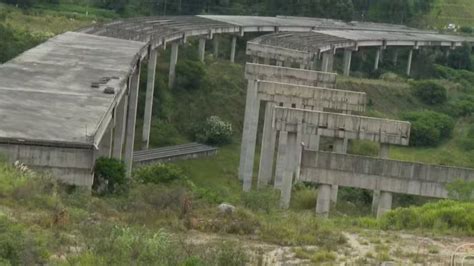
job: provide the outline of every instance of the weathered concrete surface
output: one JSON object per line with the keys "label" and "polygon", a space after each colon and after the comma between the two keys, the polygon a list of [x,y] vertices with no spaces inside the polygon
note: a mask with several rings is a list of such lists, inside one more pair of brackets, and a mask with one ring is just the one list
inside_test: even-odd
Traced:
{"label": "weathered concrete surface", "polygon": [[331,88],[335,88],[336,84],[336,80],[337,74],[333,73],[329,73],[298,69],[265,65],[249,63],[246,64],[245,75],[246,79],[251,80],[258,80],[275,81],[283,83],[293,84],[298,85],[304,85],[318,87]]}
{"label": "weathered concrete surface", "polygon": [[151,127],[152,115],[154,96],[156,70],[158,51],[155,49],[150,51],[148,61],[147,86],[146,90],[145,107],[142,135],[142,149],[149,149],[149,143]]}
{"label": "weathered concrete surface", "polygon": [[367,98],[365,93],[342,90],[322,88],[300,85],[275,82],[263,80],[258,82],[258,93],[260,100],[277,103],[288,103],[303,107],[305,109],[312,109],[315,107],[340,111],[345,111],[364,112],[366,107]]}
{"label": "weathered concrete surface", "polygon": [[275,130],[292,132],[297,132],[297,124],[303,124],[302,130],[304,134],[315,135],[344,139],[353,139],[368,140],[381,143],[400,145],[408,145],[410,134],[410,123],[407,122],[359,116],[324,112],[290,108],[275,107],[274,114],[274,126]]}
{"label": "weathered concrete surface", "polygon": [[[18,57],[0,66],[0,118],[2,122],[0,136],[1,152],[11,161],[19,160],[35,169],[44,169],[68,183],[87,186],[92,185],[93,163],[98,154],[110,155],[111,133],[116,131],[114,123],[119,123],[120,118],[116,118],[118,101],[126,95],[127,80],[135,64],[147,51],[144,43],[120,40],[79,33],[69,32],[58,36],[24,53]],[[105,151],[96,150],[102,147]]]}
{"label": "weathered concrete surface", "polygon": [[437,198],[447,198],[448,194],[445,188],[446,184],[459,180],[474,181],[474,169],[459,168],[391,160],[352,155],[339,154],[324,152],[304,151],[303,155],[301,171],[301,179],[304,181],[325,184],[336,184],[340,186],[360,188],[379,191],[422,196]]}

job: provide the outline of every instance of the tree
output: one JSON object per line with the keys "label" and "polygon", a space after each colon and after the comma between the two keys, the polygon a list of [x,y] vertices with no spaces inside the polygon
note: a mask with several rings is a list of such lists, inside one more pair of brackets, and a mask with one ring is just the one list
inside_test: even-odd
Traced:
{"label": "tree", "polygon": [[469,44],[465,43],[462,47],[452,51],[448,57],[447,64],[451,67],[457,69],[473,70],[472,63],[471,56],[472,46]]}

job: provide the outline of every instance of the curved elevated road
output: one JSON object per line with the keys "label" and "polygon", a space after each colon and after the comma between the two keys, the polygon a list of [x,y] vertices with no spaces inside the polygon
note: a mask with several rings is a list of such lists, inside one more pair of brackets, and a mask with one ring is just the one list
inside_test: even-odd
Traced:
{"label": "curved elevated road", "polygon": [[[312,57],[316,54],[326,54],[326,62],[329,67],[334,51],[340,47],[346,49],[363,45],[385,47],[400,39],[415,47],[429,43],[433,45],[456,47],[465,41],[474,41],[457,36],[446,36],[397,25],[353,22],[349,23],[334,20],[290,17],[211,16],[188,16],[184,17],[149,17],[121,20],[82,29],[78,32],[59,35],[0,66],[0,116],[2,123],[0,127],[0,153],[6,154],[10,161],[19,160],[32,167],[44,170],[61,177],[68,183],[87,186],[92,185],[93,167],[98,156],[110,156],[124,159],[127,165],[127,173],[130,174],[132,169],[141,62],[148,61],[148,74],[142,148],[148,149],[157,54],[159,49],[171,46],[171,59],[168,85],[173,86],[180,44],[192,37],[199,37],[199,51],[202,61],[204,57],[206,39],[212,39],[217,34],[228,34],[232,36],[231,62],[235,56],[237,38],[248,32],[275,33],[267,37],[261,37],[255,45],[266,46],[286,51],[288,60],[295,57],[293,52]],[[270,49],[263,49],[258,56],[265,58],[275,52]],[[295,43],[301,42],[301,38],[308,41],[307,45],[295,47]],[[385,39],[382,34],[392,36],[393,40]],[[358,36],[365,36],[362,41]],[[404,36],[411,36],[409,41]]]}

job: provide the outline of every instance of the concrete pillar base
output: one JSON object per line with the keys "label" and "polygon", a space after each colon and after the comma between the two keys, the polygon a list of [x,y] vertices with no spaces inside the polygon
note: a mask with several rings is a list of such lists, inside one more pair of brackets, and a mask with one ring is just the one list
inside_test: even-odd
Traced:
{"label": "concrete pillar base", "polygon": [[380,194],[380,198],[378,207],[377,212],[377,218],[379,218],[385,214],[387,212],[391,210],[392,202],[392,193],[383,191]]}
{"label": "concrete pillar base", "polygon": [[273,107],[276,104],[272,102],[266,102],[264,122],[261,150],[260,157],[260,163],[258,177],[258,186],[263,187],[267,186],[270,182],[272,178],[273,174],[273,170],[275,150],[276,138],[276,132],[272,129]]}
{"label": "concrete pillar base", "polygon": [[318,191],[318,195],[316,209],[316,214],[319,216],[327,218],[329,215],[330,207],[331,187],[330,185],[324,184],[320,184]]}

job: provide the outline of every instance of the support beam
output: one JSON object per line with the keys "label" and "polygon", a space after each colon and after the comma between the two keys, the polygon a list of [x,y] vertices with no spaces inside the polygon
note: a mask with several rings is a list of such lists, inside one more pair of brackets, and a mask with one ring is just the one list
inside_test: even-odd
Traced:
{"label": "support beam", "polygon": [[120,160],[122,159],[123,151],[123,147],[125,140],[127,117],[128,100],[129,96],[129,91],[128,89],[120,101],[117,105],[114,116],[115,120],[114,140],[113,143],[113,158]]}
{"label": "support beam", "polygon": [[145,104],[144,119],[143,123],[142,138],[142,149],[149,149],[149,143],[151,127],[152,114],[154,95],[155,81],[157,58],[158,53],[156,48],[150,51],[148,62],[147,84]]}
{"label": "support beam", "polygon": [[176,66],[178,59],[179,48],[179,44],[175,42],[176,43],[172,43],[172,47],[171,54],[169,72],[169,81],[168,86],[169,88],[173,88],[174,86],[176,75]]}
{"label": "support beam", "polygon": [[235,36],[232,37],[231,50],[230,59],[231,63],[234,63],[235,61],[236,49],[237,41],[237,37]]}
{"label": "support beam", "polygon": [[124,159],[126,167],[126,177],[131,178],[133,159],[135,132],[138,99],[140,78],[140,61],[130,79],[129,86],[129,92],[128,108],[127,125],[126,133],[125,154]]}
{"label": "support beam", "polygon": [[285,173],[287,153],[287,148],[288,132],[284,131],[279,131],[278,138],[278,148],[277,159],[275,173],[274,188],[277,189],[281,189],[283,185],[283,181]]}
{"label": "support beam", "polygon": [[379,218],[385,214],[387,212],[391,210],[392,202],[392,197],[393,197],[391,192],[387,192],[383,191],[380,194],[380,199],[377,211],[377,218]]}
{"label": "support beam", "polygon": [[377,48],[376,53],[374,65],[374,70],[378,70],[379,68],[380,58],[381,60],[382,47],[378,47],[380,48]]}
{"label": "support beam", "polygon": [[218,36],[214,36],[213,42],[214,54],[215,59],[217,59],[219,54],[219,41],[217,37]]}
{"label": "support beam", "polygon": [[260,104],[257,95],[257,90],[256,88],[257,84],[257,80],[249,80],[248,85],[246,101],[246,107],[245,112],[244,123],[240,159],[240,165],[239,169],[240,179],[243,180],[243,190],[247,192],[251,190],[253,172],[255,148],[256,144],[258,121]]}
{"label": "support beam", "polygon": [[329,216],[330,204],[331,190],[331,186],[326,184],[320,184],[318,189],[318,193],[316,209],[316,214],[319,216],[326,218]]}
{"label": "support beam", "polygon": [[204,63],[205,57],[206,41],[206,39],[204,38],[200,38],[199,40],[199,44],[198,53],[200,61]]}
{"label": "support beam", "polygon": [[283,182],[282,183],[280,202],[280,208],[284,209],[288,209],[290,204],[292,188],[293,180],[295,176],[295,172],[297,159],[298,141],[297,133],[287,133],[286,149],[286,153],[285,160],[286,166],[284,170]]}
{"label": "support beam", "polygon": [[344,52],[344,68],[343,72],[344,76],[349,76],[350,74],[351,65],[352,55],[352,50],[346,49]]}
{"label": "support beam", "polygon": [[273,165],[275,153],[276,137],[276,131],[272,130],[273,106],[276,103],[270,102],[266,103],[265,111],[263,131],[262,138],[261,153],[259,170],[258,175],[258,184],[259,188],[267,186],[270,182],[272,178],[273,174]]}
{"label": "support beam", "polygon": [[398,61],[399,51],[397,48],[395,48],[393,58],[393,65],[396,66],[398,65]]}
{"label": "support beam", "polygon": [[408,57],[407,66],[407,70],[406,72],[407,76],[410,76],[411,74],[412,61],[413,57],[413,49],[410,49]]}
{"label": "support beam", "polygon": [[[373,192],[372,209],[372,213],[375,214],[376,214],[379,205],[380,197],[380,190],[374,190]],[[379,154],[379,158],[384,159],[389,159],[389,151],[390,145],[388,144],[380,143]]]}

